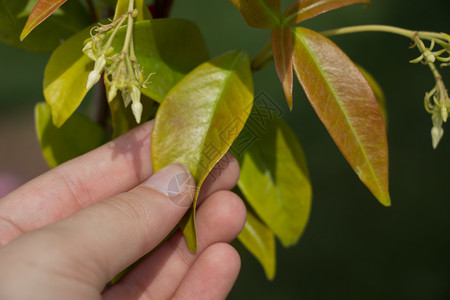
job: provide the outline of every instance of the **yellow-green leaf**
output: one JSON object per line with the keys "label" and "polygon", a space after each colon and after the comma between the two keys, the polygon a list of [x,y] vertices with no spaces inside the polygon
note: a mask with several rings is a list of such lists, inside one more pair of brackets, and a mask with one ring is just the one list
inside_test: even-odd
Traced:
{"label": "yellow-green leaf", "polygon": [[[257,131],[255,124],[248,124],[255,127],[254,131],[257,135],[257,139],[239,159],[241,167],[241,173],[238,186],[250,205],[261,219],[275,234],[285,247],[295,244],[300,237],[308,221],[312,198],[312,189],[302,148],[295,134],[281,118],[263,107],[255,106],[252,115],[262,115],[266,116],[263,130]],[[260,119],[255,117],[254,122]],[[243,135],[247,133],[243,130]],[[252,116],[250,120],[254,121]],[[241,137],[236,140],[238,142]]]}
{"label": "yellow-green leaf", "polygon": [[34,7],[30,14],[23,30],[20,36],[20,40],[22,40],[35,28],[42,22],[47,18],[59,7],[68,0],[40,0]]}
{"label": "yellow-green leaf", "polygon": [[246,222],[242,231],[238,237],[239,241],[250,251],[261,264],[263,266],[267,279],[271,280],[275,277],[276,267],[276,250],[275,237],[272,231],[262,222],[257,218],[251,210],[247,210],[247,217]]}
{"label": "yellow-green leaf", "polygon": [[283,14],[282,19],[282,23],[288,25],[292,25],[306,20],[314,17],[325,12],[349,5],[357,3],[370,3],[370,0],[297,0],[292,4],[288,8]]}
{"label": "yellow-green leaf", "polygon": [[73,114],[62,127],[58,128],[53,125],[52,120],[50,107],[45,103],[38,103],[35,107],[35,123],[38,137],[44,157],[49,165],[52,168],[64,162],[88,152],[98,147],[108,141],[108,137],[103,128],[85,116],[80,114]]}
{"label": "yellow-green leaf", "polygon": [[293,82],[292,52],[291,35],[291,31],[289,26],[277,26],[272,30],[271,39],[272,44],[273,56],[275,63],[277,73],[280,80],[282,84],[285,95],[289,107],[292,111],[293,103],[293,95],[292,97]]}
{"label": "yellow-green leaf", "polygon": [[[200,187],[208,174],[214,166],[227,151],[243,127],[252,107],[253,99],[253,84],[248,53],[236,51],[221,56],[200,65],[182,79],[167,95],[161,104],[156,116],[152,139],[152,159],[154,172],[169,164],[177,162],[186,165],[194,176],[196,184]],[[185,216],[180,224],[187,241],[190,250],[196,252],[197,246],[195,223],[195,217],[196,197],[192,207]]]}
{"label": "yellow-green leaf", "polygon": [[310,102],[336,144],[355,172],[361,180],[381,203],[386,206],[390,205],[390,198],[388,190],[388,150],[385,125],[374,95],[367,81],[359,70],[345,54],[330,40],[316,32],[303,28],[293,28],[294,43],[294,69],[301,84]]}
{"label": "yellow-green leaf", "polygon": [[249,26],[260,28],[272,28],[280,24],[280,0],[230,0],[240,11]]}
{"label": "yellow-green leaf", "polygon": [[83,41],[89,37],[90,28],[86,28],[69,39],[54,51],[45,69],[44,76],[44,95],[45,99],[52,109],[53,123],[59,128],[73,113],[78,107],[87,93],[86,86],[87,79],[90,72],[94,66],[94,62],[82,53]]}

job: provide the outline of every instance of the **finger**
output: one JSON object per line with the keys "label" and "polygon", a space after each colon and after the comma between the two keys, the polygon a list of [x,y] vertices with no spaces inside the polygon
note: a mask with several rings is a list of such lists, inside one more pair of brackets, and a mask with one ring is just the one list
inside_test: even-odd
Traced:
{"label": "finger", "polygon": [[237,160],[231,153],[227,153],[214,167],[210,173],[205,180],[201,188],[198,201],[198,205],[202,203],[204,199],[216,191],[221,190],[229,190],[233,189],[236,185],[239,178],[240,173],[240,169],[239,164]]}
{"label": "finger", "polygon": [[[0,247],[23,233],[52,223],[69,216],[82,209],[116,194],[128,191],[146,179],[152,174],[151,156],[151,134],[154,122],[148,122],[99,148],[63,164],[30,182],[4,198],[0,199]],[[235,160],[210,182],[203,185],[208,194],[234,185],[239,173],[239,166]]]}
{"label": "finger", "polygon": [[202,252],[184,279],[181,285],[176,292],[173,299],[198,299],[209,300],[225,299],[231,290],[238,276],[241,264],[240,258],[238,253],[231,245],[224,243],[218,243],[210,246]]}
{"label": "finger", "polygon": [[12,193],[0,200],[0,240],[7,241],[17,236],[21,233],[38,228],[71,215],[79,210],[116,194],[130,190],[152,174],[151,159],[150,151],[153,122],[149,122],[120,137],[86,154],[65,163],[38,177]]}
{"label": "finger", "polygon": [[[203,250],[215,243],[232,241],[241,231],[245,222],[246,214],[245,205],[238,196],[228,191],[219,191],[207,198],[198,211],[196,222],[197,227],[198,247],[198,253],[191,253],[180,230],[158,249],[144,260],[126,275],[123,279],[106,291],[103,298],[108,300],[125,298],[131,299],[168,299],[175,293],[176,289]],[[152,295],[146,298],[145,295]]]}
{"label": "finger", "polygon": [[[194,180],[187,169],[181,165],[176,164],[167,166],[155,174],[147,181],[129,192],[121,194],[96,204],[68,218],[38,230],[23,235],[0,249],[0,267],[2,271],[0,277],[0,290],[5,286],[11,286],[21,289],[26,281],[28,288],[40,287],[43,291],[48,284],[56,285],[52,280],[40,278],[40,274],[52,274],[56,282],[67,281],[82,288],[90,287],[100,293],[106,282],[112,279],[115,275],[156,246],[175,226],[184,214],[192,201]],[[175,177],[185,176],[178,195],[168,196],[168,183]],[[174,204],[180,200],[184,201],[182,205]],[[66,282],[63,286],[71,285]]]}

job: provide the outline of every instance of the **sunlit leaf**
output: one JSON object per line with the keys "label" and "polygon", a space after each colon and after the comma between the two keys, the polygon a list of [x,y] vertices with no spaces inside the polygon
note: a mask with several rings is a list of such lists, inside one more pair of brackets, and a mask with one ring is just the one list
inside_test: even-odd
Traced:
{"label": "sunlit leaf", "polygon": [[[134,34],[135,50],[138,62],[143,69],[145,78],[153,73],[147,88],[142,89],[142,93],[158,102],[161,102],[170,89],[190,71],[201,63],[208,59],[208,55],[204,41],[198,27],[193,23],[189,21],[178,19],[157,19],[148,21],[138,22],[134,25]],[[126,28],[122,28],[118,33],[113,43],[115,53],[121,52],[125,36]]]}
{"label": "sunlit leaf", "polygon": [[282,84],[286,99],[290,109],[292,110],[293,104],[292,94],[293,84],[292,52],[291,35],[291,30],[289,26],[277,26],[272,30],[271,39],[272,43],[273,55],[278,76]]}
{"label": "sunlit leaf", "polygon": [[[137,9],[138,13],[135,20],[137,21],[150,20],[152,19],[152,17],[147,5],[146,6],[145,0],[136,0],[135,3],[135,8]],[[118,18],[118,17],[127,13],[128,11],[129,0],[118,0],[116,6],[114,17],[114,20]]]}
{"label": "sunlit leaf", "polygon": [[280,24],[280,0],[230,0],[240,11],[249,26],[260,28],[272,28]]}
{"label": "sunlit leaf", "polygon": [[98,147],[108,141],[108,137],[103,128],[91,120],[87,117],[80,114],[73,114],[62,127],[58,128],[53,125],[52,120],[50,107],[45,103],[38,103],[35,108],[35,120],[37,133],[43,154],[50,167],[54,167],[64,162],[88,152]]}
{"label": "sunlit leaf", "polygon": [[0,41],[6,44],[23,49],[28,50],[42,52],[50,52],[71,36],[75,34],[90,24],[90,19],[83,5],[78,1],[70,1],[58,9],[43,23],[30,33],[22,43],[19,38],[21,32],[30,13],[37,1],[35,0],[0,0]]}
{"label": "sunlit leaf", "polygon": [[47,18],[58,8],[68,0],[40,0],[34,7],[30,14],[23,30],[20,36],[20,40],[22,40],[35,28],[42,22]]}
{"label": "sunlit leaf", "polygon": [[358,3],[370,3],[370,0],[297,0],[283,13],[282,20],[283,24],[293,25],[314,17],[325,12],[353,4]]}
{"label": "sunlit leaf", "polygon": [[69,118],[78,107],[87,93],[86,86],[87,79],[90,72],[94,66],[94,62],[82,53],[83,41],[89,37],[90,27],[73,36],[54,51],[46,67],[44,74],[44,96],[48,104],[51,106],[54,124],[59,128]]}
{"label": "sunlit leaf", "polygon": [[275,237],[272,231],[263,223],[249,210],[247,210],[247,217],[246,222],[242,231],[238,237],[239,241],[250,251],[261,264],[263,266],[267,279],[271,280],[275,277],[276,267],[276,250]]}
{"label": "sunlit leaf", "polygon": [[[248,53],[236,51],[221,56],[200,65],[179,82],[166,96],[157,113],[152,138],[152,159],[154,172],[171,163],[177,162],[185,164],[194,176],[196,184],[199,188],[208,174],[213,167],[227,151],[243,127],[252,107],[253,99],[253,84]],[[180,224],[187,241],[190,250],[195,252],[197,248],[195,225],[195,216],[196,198],[193,205]]]}
{"label": "sunlit leaf", "polygon": [[388,123],[387,116],[386,103],[385,96],[381,87],[374,77],[366,70],[360,66],[357,66],[358,68],[366,79],[370,86],[373,92],[381,112],[384,121],[386,126],[386,128]]}
{"label": "sunlit leaf", "polygon": [[294,69],[309,100],[317,114],[344,156],[361,180],[381,203],[387,206],[391,204],[388,189],[388,150],[385,125],[374,95],[367,81],[359,70],[339,48],[327,38],[313,31],[303,28],[294,28],[293,32],[294,40]]}
{"label": "sunlit leaf", "polygon": [[[256,213],[280,240],[285,247],[295,244],[301,235],[308,221],[312,197],[312,189],[302,148],[295,134],[281,118],[263,107],[255,106],[246,127],[250,126],[251,130],[256,137],[253,143],[242,156],[237,155],[241,166],[241,173],[238,186],[250,205]],[[237,143],[247,132],[245,128],[241,135],[236,141]]]}

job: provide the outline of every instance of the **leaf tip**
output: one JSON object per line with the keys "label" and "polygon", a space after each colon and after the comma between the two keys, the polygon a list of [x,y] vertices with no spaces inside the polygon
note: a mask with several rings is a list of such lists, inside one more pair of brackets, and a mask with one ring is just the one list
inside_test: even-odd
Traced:
{"label": "leaf tip", "polygon": [[191,253],[196,253],[197,251],[197,243],[196,239],[195,242],[190,242],[187,240],[186,239],[187,245]]}
{"label": "leaf tip", "polygon": [[290,110],[291,112],[293,108],[293,101],[292,96],[291,98],[287,98],[287,102]]}
{"label": "leaf tip", "polygon": [[378,197],[377,199],[382,205],[386,207],[390,207],[391,205],[391,199],[389,194],[387,194],[381,197]]}
{"label": "leaf tip", "polygon": [[26,26],[22,31],[20,35],[20,41],[22,41],[27,37],[30,32],[30,30],[27,30]]}

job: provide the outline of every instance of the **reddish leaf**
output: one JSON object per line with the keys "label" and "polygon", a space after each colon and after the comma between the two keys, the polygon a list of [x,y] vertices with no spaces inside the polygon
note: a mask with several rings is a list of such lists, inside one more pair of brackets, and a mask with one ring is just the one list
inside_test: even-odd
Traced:
{"label": "reddish leaf", "polygon": [[40,0],[33,9],[30,14],[23,30],[19,39],[22,40],[35,28],[55,11],[59,7],[68,0]]}
{"label": "reddish leaf", "polygon": [[280,0],[230,0],[240,11],[246,21],[250,26],[260,28],[272,28],[276,26],[280,23]]}
{"label": "reddish leaf", "polygon": [[383,205],[390,206],[390,199],[388,191],[388,150],[385,125],[374,95],[367,81],[359,70],[343,52],[327,38],[313,31],[303,28],[293,28],[293,61],[294,69],[307,96],[317,114],[344,156],[362,181]]}
{"label": "reddish leaf", "polygon": [[278,76],[282,84],[286,99],[290,109],[292,110],[293,103],[292,96],[293,80],[292,55],[291,30],[289,26],[276,26],[272,31],[271,37],[272,43],[273,55]]}
{"label": "reddish leaf", "polygon": [[370,0],[296,0],[283,14],[283,24],[292,25],[314,17],[325,12],[342,7],[357,3],[370,3]]}

